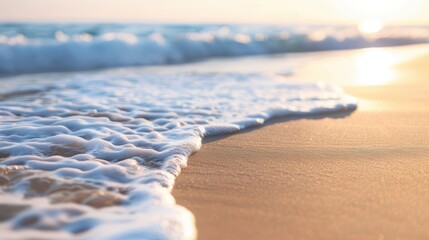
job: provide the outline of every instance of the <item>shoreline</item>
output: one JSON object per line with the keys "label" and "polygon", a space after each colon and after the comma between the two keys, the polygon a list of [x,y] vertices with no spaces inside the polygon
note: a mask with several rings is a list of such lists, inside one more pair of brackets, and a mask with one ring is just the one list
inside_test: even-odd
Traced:
{"label": "shoreline", "polygon": [[[429,156],[429,130],[427,123],[429,112],[427,108],[429,84],[425,73],[429,56],[408,61],[392,67],[395,74],[390,83],[377,86],[345,86],[346,92],[362,100],[357,110],[349,114],[325,114],[321,117],[273,119],[263,126],[247,130],[237,134],[206,139],[201,150],[190,157],[189,164],[177,179],[173,192],[178,204],[187,208],[195,215],[200,239],[361,239],[427,239],[429,234],[423,225],[429,220],[429,208],[425,206],[429,198],[429,192],[425,191],[427,184],[427,160]],[[320,73],[325,78],[346,77],[353,73],[327,68]]]}

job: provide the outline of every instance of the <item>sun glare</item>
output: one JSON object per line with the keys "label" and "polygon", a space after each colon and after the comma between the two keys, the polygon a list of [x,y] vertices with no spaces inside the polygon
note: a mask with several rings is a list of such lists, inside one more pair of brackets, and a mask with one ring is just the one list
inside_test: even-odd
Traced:
{"label": "sun glare", "polygon": [[364,20],[366,21],[362,21],[358,26],[360,32],[364,34],[373,34],[379,32],[383,27],[383,22],[379,20]]}
{"label": "sun glare", "polygon": [[354,61],[354,68],[355,72],[354,79],[356,83],[359,83],[359,85],[383,85],[388,83],[392,81],[395,75],[393,68],[393,66],[397,58],[387,50],[380,48],[374,48],[368,49],[361,50],[357,57]]}

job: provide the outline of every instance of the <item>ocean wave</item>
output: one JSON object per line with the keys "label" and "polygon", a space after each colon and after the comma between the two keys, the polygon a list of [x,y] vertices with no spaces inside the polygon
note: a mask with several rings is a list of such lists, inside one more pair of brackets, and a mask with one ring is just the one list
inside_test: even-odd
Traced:
{"label": "ocean wave", "polygon": [[421,43],[429,42],[429,29],[422,27],[407,28],[395,27],[386,28],[377,34],[363,35],[354,27],[321,27],[237,26],[190,25],[180,26],[112,25],[43,25],[36,27],[30,24],[25,25],[0,25],[0,75],[8,75],[39,72],[74,71],[104,68],[130,66],[159,65],[184,63],[216,57],[233,57],[249,55],[259,55],[280,53],[346,49],[370,47],[390,46]]}
{"label": "ocean wave", "polygon": [[107,72],[48,75],[34,75],[6,78],[2,80],[4,86],[0,91],[0,195],[0,209],[6,206],[8,211],[4,214],[0,228],[4,239],[42,238],[47,239],[193,239],[196,235],[193,214],[176,204],[171,193],[175,178],[186,165],[188,157],[201,147],[202,138],[211,135],[236,132],[249,127],[262,124],[269,118],[292,115],[303,115],[356,109],[356,99],[347,95],[338,87],[321,83],[311,84],[285,82],[281,77],[259,74],[220,73],[216,74],[202,73],[156,74],[133,71],[114,73]]}

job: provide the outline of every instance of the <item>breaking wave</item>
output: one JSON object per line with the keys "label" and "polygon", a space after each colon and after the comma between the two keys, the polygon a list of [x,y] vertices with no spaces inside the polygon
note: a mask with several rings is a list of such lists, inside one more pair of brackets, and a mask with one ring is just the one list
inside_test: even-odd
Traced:
{"label": "breaking wave", "polygon": [[346,49],[370,47],[390,46],[421,43],[429,42],[429,28],[421,27],[388,27],[376,34],[368,35],[360,34],[356,27],[312,26],[253,26],[231,25],[181,25],[107,24],[79,24],[75,25],[41,24],[0,24],[0,75],[9,75],[39,72],[76,71],[103,68],[130,66],[159,65],[183,63],[217,57],[233,57],[249,55],[260,55],[280,53]]}

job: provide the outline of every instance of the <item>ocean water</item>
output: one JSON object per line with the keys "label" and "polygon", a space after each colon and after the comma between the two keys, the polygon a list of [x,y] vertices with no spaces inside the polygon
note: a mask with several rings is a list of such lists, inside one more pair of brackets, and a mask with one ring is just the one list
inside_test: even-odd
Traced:
{"label": "ocean water", "polygon": [[233,57],[249,55],[259,55],[294,52],[303,52],[403,45],[429,42],[429,27],[386,27],[378,33],[369,35],[361,34],[356,26],[289,26],[255,25],[192,25],[166,24],[162,25],[146,24],[0,24],[0,75],[11,75],[25,73],[61,71],[75,71],[114,67],[173,64],[198,61],[216,57]]}
{"label": "ocean water", "polygon": [[[320,82],[293,81],[275,72],[249,71],[245,72],[225,71],[199,71],[190,65],[183,71],[162,71],[166,64],[203,60],[212,57],[225,57],[295,51],[306,51],[366,46],[373,44],[399,44],[425,42],[424,35],[369,38],[358,36],[352,41],[350,37],[339,40],[340,31],[323,30],[325,38],[308,37],[309,26],[306,34],[298,34],[298,27],[167,25],[154,26],[144,25],[53,25],[1,24],[0,29],[0,72],[4,75],[0,81],[0,238],[11,239],[192,239],[196,237],[194,217],[188,210],[176,204],[171,192],[175,179],[187,164],[189,156],[200,149],[203,137],[237,132],[261,124],[274,117],[297,116],[353,110],[357,107],[357,99],[344,93],[340,87]],[[156,70],[143,67],[85,71],[95,68],[142,65],[161,64]],[[65,72],[33,74],[50,71],[71,71]]]}

